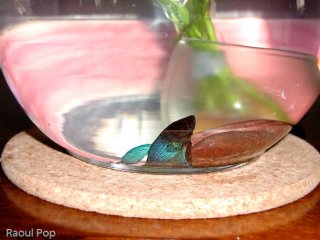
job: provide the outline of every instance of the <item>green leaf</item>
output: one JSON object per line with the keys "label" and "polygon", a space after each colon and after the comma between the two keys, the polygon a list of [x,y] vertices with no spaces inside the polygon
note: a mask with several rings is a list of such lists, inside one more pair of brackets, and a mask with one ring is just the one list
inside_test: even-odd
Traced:
{"label": "green leaf", "polygon": [[190,17],[189,12],[186,6],[181,3],[180,1],[176,0],[157,0],[162,6],[169,19],[175,24],[177,32],[178,31],[179,32],[189,25],[190,21]]}

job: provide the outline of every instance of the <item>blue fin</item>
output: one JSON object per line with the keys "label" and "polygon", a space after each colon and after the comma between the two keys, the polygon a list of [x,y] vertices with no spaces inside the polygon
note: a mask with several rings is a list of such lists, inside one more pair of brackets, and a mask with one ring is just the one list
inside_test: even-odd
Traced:
{"label": "blue fin", "polygon": [[146,164],[151,165],[161,165],[182,166],[189,165],[188,161],[191,147],[191,136],[193,132],[195,125],[195,117],[192,115],[185,118],[179,120],[172,123],[160,133],[160,134],[150,147]]}
{"label": "blue fin", "polygon": [[179,153],[180,152],[182,147],[180,143],[175,142],[171,142],[165,141],[166,140],[160,138],[152,144],[148,153],[148,160],[146,161],[152,162],[152,161],[161,163],[169,160],[176,157]]}
{"label": "blue fin", "polygon": [[122,158],[120,163],[129,164],[134,164],[140,162],[148,154],[146,165],[161,166],[163,165],[168,166],[190,166],[191,152],[191,136],[195,127],[195,117],[191,115],[187,117],[179,120],[172,123],[164,129],[152,144],[146,144],[138,146],[129,150]]}
{"label": "blue fin", "polygon": [[134,164],[139,162],[147,155],[150,148],[151,144],[143,144],[145,145],[140,145],[129,150],[122,158],[120,163],[129,164]]}

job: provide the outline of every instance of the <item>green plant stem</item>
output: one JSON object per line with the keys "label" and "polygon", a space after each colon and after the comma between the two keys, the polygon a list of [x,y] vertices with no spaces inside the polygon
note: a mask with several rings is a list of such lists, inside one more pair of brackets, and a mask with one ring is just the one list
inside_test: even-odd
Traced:
{"label": "green plant stem", "polygon": [[[248,82],[235,76],[227,65],[220,70],[218,74],[207,76],[203,79],[199,80],[198,93],[195,102],[195,107],[199,110],[203,110],[218,109],[223,107],[231,112],[236,110],[242,114],[252,112],[249,106],[244,106],[240,109],[235,108],[235,104],[240,102],[244,98],[250,98],[251,103],[256,102],[265,108],[280,120],[290,122],[287,115],[275,101]],[[212,42],[217,42],[217,38],[210,14],[210,8],[211,0],[189,0],[185,1],[175,0],[158,0],[169,18],[175,26],[177,33],[176,42],[184,37],[194,39],[205,40],[200,43],[190,42],[191,46],[201,51],[211,52],[213,55],[222,54]],[[207,45],[205,41],[208,41]]]}

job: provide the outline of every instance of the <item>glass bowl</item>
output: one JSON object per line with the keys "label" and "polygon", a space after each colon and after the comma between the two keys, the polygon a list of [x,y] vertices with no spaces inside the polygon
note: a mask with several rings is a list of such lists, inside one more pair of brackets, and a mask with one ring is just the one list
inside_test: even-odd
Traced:
{"label": "glass bowl", "polygon": [[[183,39],[174,45],[175,32],[174,27],[164,18],[158,18],[158,11],[149,19],[144,18],[147,11],[137,14],[124,14],[113,9],[116,15],[94,15],[90,13],[84,17],[80,14],[59,16],[62,10],[57,14],[41,16],[43,9],[37,13],[37,8],[32,9],[38,16],[28,15],[29,8],[20,8],[22,17],[18,18],[6,17],[2,19],[3,28],[0,37],[0,64],[8,85],[28,116],[43,133],[77,158],[100,166],[128,171],[167,174],[192,173],[214,171],[242,166],[248,162],[212,167],[201,167],[165,165],[146,165],[146,157],[134,163],[122,160],[127,153],[139,146],[145,146],[144,152],[169,125],[189,116],[195,116],[195,124],[194,135],[225,124],[253,119],[264,119],[277,120],[293,124],[297,123],[308,110],[319,94],[319,72],[316,58],[310,55],[289,51],[248,47],[230,44]],[[130,5],[132,9],[139,5],[140,1],[131,1]],[[191,131],[182,128],[182,135]],[[4,1],[11,5],[12,1]]]}
{"label": "glass bowl", "polygon": [[162,93],[162,115],[167,117],[169,123],[188,115],[193,114],[197,117],[196,131],[203,130],[232,122],[250,119],[272,119],[295,124],[303,117],[319,95],[319,70],[317,66],[317,58],[311,55],[276,49],[252,47],[190,39],[184,39],[177,44],[171,56]]}

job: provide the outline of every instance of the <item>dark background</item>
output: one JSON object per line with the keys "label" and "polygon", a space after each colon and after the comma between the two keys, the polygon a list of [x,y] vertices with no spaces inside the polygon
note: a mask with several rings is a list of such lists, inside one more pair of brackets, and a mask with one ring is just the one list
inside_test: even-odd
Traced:
{"label": "dark background", "polygon": [[[0,14],[18,15],[22,15],[26,16],[30,15],[37,16],[48,16],[76,14],[119,14],[119,13],[143,15],[149,17],[153,15],[153,9],[152,5],[153,1],[149,0],[117,0],[115,5],[115,0],[21,0],[17,1],[9,0],[1,0],[0,9]],[[319,18],[320,14],[320,0],[304,0],[304,7],[300,9],[297,9],[297,0],[228,0],[215,0],[218,14],[217,17],[222,17],[231,12],[237,11],[237,15],[239,16],[248,14],[248,11],[258,14],[263,17],[268,18],[274,18],[278,17],[283,18]]]}

